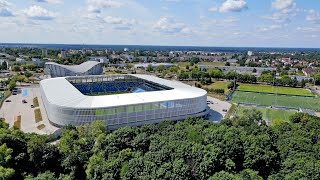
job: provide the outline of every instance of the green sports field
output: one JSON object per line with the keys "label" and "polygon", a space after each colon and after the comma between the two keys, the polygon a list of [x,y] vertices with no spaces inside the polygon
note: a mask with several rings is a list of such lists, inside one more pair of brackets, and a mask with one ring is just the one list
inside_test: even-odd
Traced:
{"label": "green sports field", "polygon": [[312,97],[314,96],[311,92],[306,89],[302,88],[281,87],[272,86],[268,85],[254,84],[244,84],[240,83],[238,88],[237,89],[238,91],[255,92],[267,93],[274,94],[282,94],[291,95],[304,96],[308,96]]}
{"label": "green sports field", "polygon": [[289,122],[289,117],[297,112],[295,111],[290,111],[275,109],[265,108],[261,108],[245,106],[239,106],[239,108],[237,112],[237,115],[241,116],[241,115],[245,109],[250,109],[248,110],[255,109],[256,109],[262,112],[263,119],[269,122],[272,122],[272,124],[276,124],[280,122]]}
{"label": "green sports field", "polygon": [[233,94],[232,99],[232,101],[238,103],[252,103],[261,105],[266,106],[281,106],[299,108],[311,109],[316,111],[320,111],[320,100],[319,98],[309,97],[289,96],[278,95],[266,94],[257,93],[245,92],[237,91]]}

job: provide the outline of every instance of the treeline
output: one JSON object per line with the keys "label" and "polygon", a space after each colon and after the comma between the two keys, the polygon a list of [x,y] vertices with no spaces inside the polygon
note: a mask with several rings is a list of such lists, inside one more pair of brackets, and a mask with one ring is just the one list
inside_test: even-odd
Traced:
{"label": "treeline", "polygon": [[284,123],[273,126],[267,126],[263,120],[261,112],[254,110],[244,111],[242,116],[224,120],[218,124],[191,118],[175,123],[166,121],[156,125],[147,125],[140,127],[124,127],[113,132],[107,131],[105,123],[98,121],[92,124],[79,127],[68,126],[64,129],[60,140],[55,143],[49,143],[54,139],[50,136],[23,133],[16,129],[8,128],[8,124],[0,122],[0,179],[68,179],[214,179],[268,179],[272,180],[289,179],[320,179],[320,160],[319,153],[320,119],[306,114],[296,114],[290,118],[291,123]]}
{"label": "treeline", "polygon": [[234,71],[229,71],[225,73],[221,70],[216,68],[209,69],[205,72],[206,71],[200,71],[199,69],[195,68],[190,71],[181,71],[177,76],[179,80],[194,80],[199,81],[202,85],[210,84],[212,83],[212,79],[216,79],[218,80],[222,79],[229,80],[236,80],[237,82],[244,83],[251,83],[253,84],[259,82],[266,83],[275,86],[279,86],[300,87],[304,87],[308,81],[303,79],[300,83],[296,78],[292,78],[285,74],[280,77],[281,78],[276,78],[276,73],[272,71],[266,71],[262,72],[261,76],[257,77],[251,74],[246,73],[242,74],[237,73]]}

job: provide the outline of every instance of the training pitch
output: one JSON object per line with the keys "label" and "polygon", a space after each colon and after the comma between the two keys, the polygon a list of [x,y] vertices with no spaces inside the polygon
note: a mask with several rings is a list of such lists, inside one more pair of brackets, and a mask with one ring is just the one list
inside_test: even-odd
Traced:
{"label": "training pitch", "polygon": [[256,109],[263,113],[262,114],[263,119],[267,121],[268,122],[272,122],[272,124],[276,124],[279,122],[289,122],[289,117],[297,112],[295,111],[285,110],[266,108],[261,108],[245,106],[239,106],[236,115],[237,115],[241,116],[244,110],[248,109],[249,110]]}
{"label": "training pitch", "polygon": [[313,97],[314,96],[309,90],[302,88],[281,87],[267,85],[255,84],[240,84],[240,86],[236,89],[239,91],[254,92],[263,93],[278,94],[291,95],[302,96],[306,96]]}
{"label": "training pitch", "polygon": [[232,101],[238,103],[251,103],[266,106],[282,106],[296,108],[311,109],[316,111],[320,111],[320,99],[318,98],[310,97],[290,96],[267,94],[256,93],[246,92],[237,91],[233,94],[232,98]]}

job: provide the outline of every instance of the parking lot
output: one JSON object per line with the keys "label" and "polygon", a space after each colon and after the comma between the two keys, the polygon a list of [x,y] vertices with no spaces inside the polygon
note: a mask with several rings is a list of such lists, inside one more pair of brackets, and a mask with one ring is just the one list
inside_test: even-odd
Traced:
{"label": "parking lot", "polygon": [[208,96],[207,99],[207,103],[210,108],[209,120],[214,122],[218,122],[226,116],[228,110],[230,109],[231,105],[230,103]]}
{"label": "parking lot", "polygon": [[[21,115],[21,130],[25,132],[33,132],[41,134],[48,134],[53,132],[58,129],[50,125],[43,105],[40,93],[39,85],[37,84],[18,86],[18,92],[6,99],[6,100],[11,102],[4,102],[2,107],[0,110],[0,116],[5,118],[6,122],[13,126],[15,117]],[[33,105],[33,98],[38,96],[39,106],[41,113],[43,121],[36,123],[35,121],[34,108],[30,107]],[[40,130],[36,127],[41,124],[44,124],[46,127]]]}

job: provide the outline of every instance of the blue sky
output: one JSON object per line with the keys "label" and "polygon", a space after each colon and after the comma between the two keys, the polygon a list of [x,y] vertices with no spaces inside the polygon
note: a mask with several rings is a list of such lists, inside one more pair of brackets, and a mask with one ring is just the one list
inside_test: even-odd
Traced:
{"label": "blue sky", "polygon": [[320,47],[320,0],[314,0],[22,0],[0,0],[0,42],[35,43],[61,43],[84,44],[130,44],[153,45],[180,45],[203,46],[232,46],[263,47]]}

